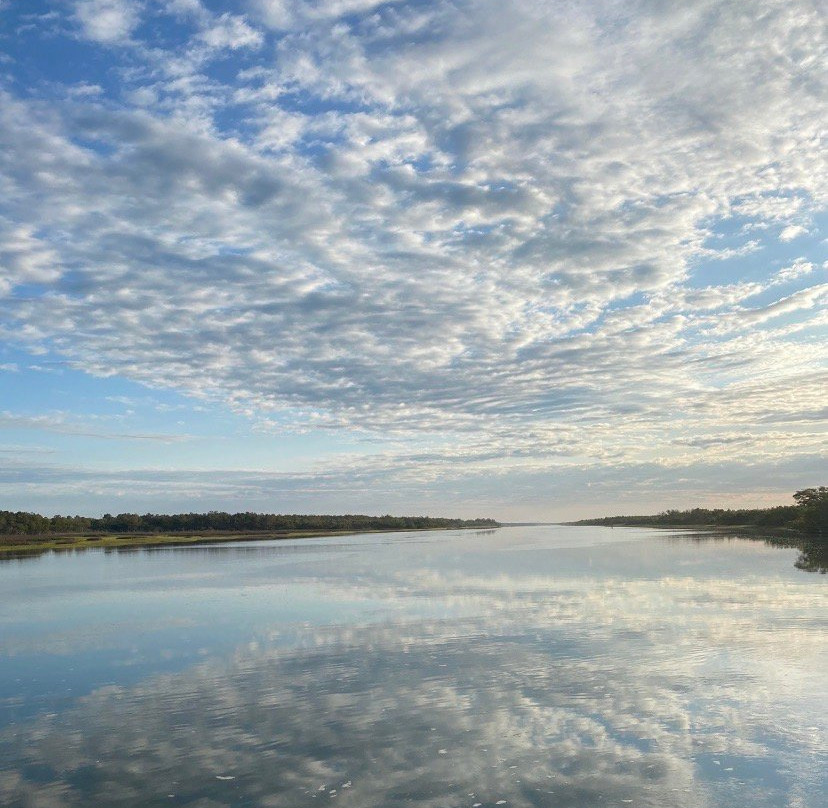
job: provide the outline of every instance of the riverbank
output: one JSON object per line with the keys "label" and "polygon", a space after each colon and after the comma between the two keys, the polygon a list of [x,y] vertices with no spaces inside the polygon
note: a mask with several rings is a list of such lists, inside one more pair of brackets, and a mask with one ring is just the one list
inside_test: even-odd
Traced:
{"label": "riverbank", "polygon": [[818,534],[809,535],[799,530],[789,527],[770,528],[751,524],[743,524],[725,525],[709,523],[692,524],[679,522],[673,523],[650,523],[632,520],[627,521],[611,519],[597,519],[560,523],[569,526],[640,527],[666,531],[681,531],[698,532],[710,535],[719,534],[723,536],[732,535],[754,536],[758,538],[768,539],[776,537],[781,539],[794,541],[812,538],[819,538]]}
{"label": "riverbank", "polygon": [[[135,549],[186,545],[331,537],[370,533],[378,534],[402,532],[398,529],[364,529],[316,531],[225,532],[219,533],[145,534],[124,535],[120,534],[75,534],[38,536],[0,535],[0,559],[4,554],[17,555],[29,555],[52,551],[70,551],[99,548],[110,549]],[[404,531],[471,530],[494,529],[494,526],[470,526],[466,527],[443,527],[411,528]]]}
{"label": "riverbank", "polygon": [[564,523],[575,526],[604,526],[651,527],[673,529],[688,529],[753,531],[807,538],[816,538],[828,536],[828,487],[820,486],[796,491],[792,496],[795,504],[752,509],[694,508],[683,510],[672,509],[649,515],[620,515],[585,519]]}

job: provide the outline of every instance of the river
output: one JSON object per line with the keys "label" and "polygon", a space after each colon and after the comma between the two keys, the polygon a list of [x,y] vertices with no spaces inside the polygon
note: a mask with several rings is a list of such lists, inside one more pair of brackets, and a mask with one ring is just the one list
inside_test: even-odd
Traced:
{"label": "river", "polygon": [[823,808],[828,782],[828,577],[794,567],[798,552],[744,539],[700,539],[692,534],[629,528],[530,526],[481,531],[438,531],[120,551],[87,550],[0,561],[0,804],[6,808],[196,806],[437,808],[645,806],[656,808]]}

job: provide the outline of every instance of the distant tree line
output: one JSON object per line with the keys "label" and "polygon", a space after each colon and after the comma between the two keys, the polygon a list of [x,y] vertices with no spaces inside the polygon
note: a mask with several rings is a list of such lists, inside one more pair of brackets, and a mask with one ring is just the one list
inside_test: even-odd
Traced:
{"label": "distant tree line", "polygon": [[798,491],[792,496],[796,504],[762,509],[717,509],[695,508],[688,510],[669,510],[653,515],[617,516],[583,520],[571,523],[579,525],[628,526],[688,526],[706,526],[723,527],[748,526],[758,528],[777,529],[782,528],[810,535],[828,536],[828,487],[822,486]]}
{"label": "distant tree line", "polygon": [[399,530],[434,528],[456,528],[495,527],[499,524],[493,519],[474,519],[470,520],[416,516],[410,517],[350,515],[314,515],[245,513],[231,513],[212,511],[206,513],[166,514],[148,514],[123,513],[116,515],[106,514],[100,518],[55,515],[50,517],[28,512],[0,511],[0,535],[44,535],[74,533],[142,533],[261,532]]}

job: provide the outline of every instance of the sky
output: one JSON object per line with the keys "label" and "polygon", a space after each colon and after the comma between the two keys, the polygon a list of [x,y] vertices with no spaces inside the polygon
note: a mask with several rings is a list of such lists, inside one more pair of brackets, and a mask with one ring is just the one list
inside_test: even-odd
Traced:
{"label": "sky", "polygon": [[425,514],[522,520],[553,520],[696,506],[742,507],[789,503],[793,490],[826,483],[828,252],[826,248],[828,22],[817,0],[707,0],[670,4],[649,0],[316,0],[60,0],[0,0],[0,509],[61,513],[235,511]]}

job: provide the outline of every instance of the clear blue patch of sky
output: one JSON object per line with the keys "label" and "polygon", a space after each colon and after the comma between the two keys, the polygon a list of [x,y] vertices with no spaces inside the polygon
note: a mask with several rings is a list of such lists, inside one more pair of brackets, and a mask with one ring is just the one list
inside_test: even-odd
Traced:
{"label": "clear blue patch of sky", "polygon": [[152,42],[154,47],[166,50],[171,50],[186,45],[191,39],[195,30],[194,25],[194,20],[187,16],[178,16],[174,14],[142,14],[140,23],[135,32],[136,39]]}
{"label": "clear blue patch of sky", "polygon": [[604,309],[604,313],[626,309],[640,305],[645,304],[649,298],[649,294],[645,292],[637,291],[632,294],[614,299],[607,304]]}
{"label": "clear blue patch of sky", "polygon": [[807,226],[809,232],[787,241],[780,240],[779,236],[789,222],[785,222],[760,230],[745,231],[744,227],[753,221],[741,216],[718,222],[712,227],[713,235],[705,245],[716,250],[732,249],[737,250],[751,241],[759,241],[758,248],[752,251],[722,259],[703,258],[693,263],[687,285],[693,288],[702,288],[713,285],[742,282],[763,282],[783,268],[791,265],[799,257],[816,264],[814,272],[795,281],[772,289],[755,298],[756,303],[769,302],[790,293],[796,289],[810,286],[826,277],[822,265],[828,256],[824,239],[828,217],[824,214],[816,216]]}
{"label": "clear blue patch of sky", "polygon": [[85,150],[94,152],[98,156],[105,158],[115,155],[118,149],[113,143],[96,139],[80,137],[75,136],[70,138],[75,145]]}
{"label": "clear blue patch of sky", "polygon": [[[51,354],[35,355],[6,346],[0,353],[0,363],[16,365],[18,371],[4,374],[3,381],[3,406],[22,414],[35,415],[50,411],[59,411],[81,416],[91,414],[99,416],[117,415],[123,412],[123,400],[134,399],[140,403],[168,407],[186,406],[190,409],[196,405],[175,392],[162,390],[150,391],[142,385],[117,377],[97,377],[73,368],[65,359]],[[153,420],[145,415],[144,421]]]}
{"label": "clear blue patch of sky", "polygon": [[[67,362],[50,354],[34,355],[7,347],[0,351],[0,381],[0,410],[24,417],[48,417],[42,426],[0,424],[0,447],[20,447],[22,458],[29,451],[49,451],[50,461],[74,466],[82,453],[84,463],[115,468],[127,467],[230,468],[280,471],[308,468],[318,456],[346,453],[368,454],[379,449],[376,443],[367,443],[356,434],[346,435],[328,430],[314,430],[300,434],[262,428],[255,421],[220,404],[189,397],[170,390],[149,387],[120,377],[97,377],[74,368]],[[49,415],[56,417],[53,426],[48,423]]]}
{"label": "clear blue patch of sky", "polygon": [[42,96],[44,83],[53,83],[65,86],[73,84],[97,84],[112,92],[117,90],[119,81],[113,70],[115,63],[109,51],[79,39],[71,34],[76,24],[62,16],[45,20],[36,18],[57,10],[54,3],[29,0],[25,3],[25,13],[14,15],[6,9],[0,17],[0,48],[11,59],[5,72],[11,75],[19,92]]}
{"label": "clear blue patch of sky", "polygon": [[11,290],[11,296],[18,300],[23,300],[34,297],[40,297],[48,289],[47,285],[34,283],[20,283],[14,285]]}
{"label": "clear blue patch of sky", "polygon": [[239,82],[238,75],[240,71],[260,66],[261,62],[260,48],[239,48],[228,52],[224,51],[216,51],[215,56],[202,68],[201,73],[208,78],[220,84],[236,86]]}
{"label": "clear blue patch of sky", "polygon": [[279,106],[289,112],[301,113],[315,117],[327,113],[355,114],[361,112],[371,111],[372,107],[355,98],[351,100],[344,99],[340,96],[333,98],[323,98],[303,90],[289,90],[279,96]]}

